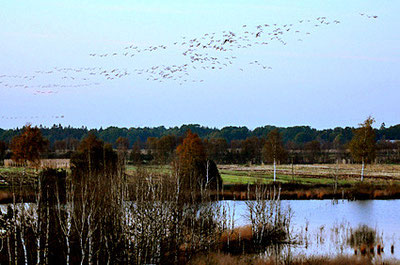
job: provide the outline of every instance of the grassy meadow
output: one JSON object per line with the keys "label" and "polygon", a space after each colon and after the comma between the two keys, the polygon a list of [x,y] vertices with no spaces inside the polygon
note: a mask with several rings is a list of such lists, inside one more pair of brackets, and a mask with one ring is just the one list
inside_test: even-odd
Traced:
{"label": "grassy meadow", "polygon": [[[277,165],[277,181],[281,183],[295,183],[305,185],[333,185],[337,179],[337,185],[351,185],[359,183],[360,179],[360,170],[361,166],[358,164],[320,164],[306,165],[302,164],[298,165],[285,165]],[[267,184],[273,183],[273,165],[218,165],[219,171],[225,185],[239,185],[260,183]],[[365,170],[365,182],[373,184],[400,184],[400,165],[382,164],[368,165]],[[7,181],[11,175],[18,176],[24,175],[29,176],[35,175],[38,171],[32,168],[24,167],[0,167],[0,179]],[[131,175],[139,168],[157,174],[170,174],[173,168],[169,165],[140,165],[142,166],[126,165],[126,174]]]}
{"label": "grassy meadow", "polygon": [[[311,165],[293,165],[293,171],[291,165],[277,165],[277,181],[284,183],[294,183],[309,185],[320,184],[325,185],[334,184],[337,176],[337,181],[338,185],[350,185],[358,183],[360,179],[361,166],[358,164],[315,164]],[[246,184],[250,184],[259,183],[268,184],[273,182],[273,169],[272,165],[218,165],[219,171],[223,180],[225,185]],[[376,184],[400,184],[400,165],[380,164],[375,165],[368,165],[365,170],[365,182]],[[169,174],[172,168],[168,165],[147,165],[142,167],[150,172]],[[127,165],[127,173],[129,174],[136,170],[137,166]]]}
{"label": "grassy meadow", "polygon": [[[282,199],[331,199],[335,198],[352,199],[395,199],[400,198],[400,165],[381,164],[371,165],[366,166],[364,182],[360,182],[360,165],[356,164],[314,164],[312,165],[277,165],[277,183],[281,188],[281,193]],[[269,185],[274,184],[273,179],[273,169],[272,165],[218,165],[219,171],[223,181],[223,189],[220,194],[222,199],[248,199],[247,187],[256,184],[264,184]],[[7,190],[10,186],[10,183],[14,183],[19,186],[33,187],[37,180],[38,171],[32,168],[0,167],[0,188]],[[130,165],[126,165],[126,171],[128,178],[128,182],[133,183],[137,175],[142,171],[157,177],[164,175],[168,175],[172,173],[172,167],[169,165],[142,165],[138,166]]]}

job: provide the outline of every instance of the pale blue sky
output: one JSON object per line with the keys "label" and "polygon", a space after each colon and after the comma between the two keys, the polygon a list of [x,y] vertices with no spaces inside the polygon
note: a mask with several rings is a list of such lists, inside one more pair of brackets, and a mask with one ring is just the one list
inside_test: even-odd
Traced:
{"label": "pale blue sky", "polygon": [[[193,123],[214,127],[240,125],[252,128],[268,124],[280,126],[307,125],[317,128],[330,128],[338,126],[355,126],[371,114],[377,121],[376,126],[383,122],[390,126],[399,123],[400,71],[400,2],[391,0],[336,0],[214,1],[210,0],[198,1],[98,1],[67,0],[61,1],[3,1],[0,5],[0,77],[0,95],[0,128],[22,127],[27,122],[49,126],[56,122],[64,125],[96,127],[118,126],[122,127],[141,126],[172,126]],[[238,57],[232,66],[219,70],[190,70],[190,77],[204,82],[188,82],[181,85],[171,80],[161,83],[147,80],[144,76],[135,74],[134,69],[160,65],[185,64],[188,58],[182,56],[183,49],[172,45],[176,41],[182,41],[181,37],[195,38],[207,33],[229,30],[236,33],[243,31],[243,23],[253,28],[258,24],[294,24],[309,35],[287,37],[287,46],[273,41],[269,45],[233,50],[229,54]],[[105,69],[123,68],[132,74],[117,80],[109,80],[96,76],[87,76],[87,81],[66,81],[55,75],[35,74],[35,71],[51,71],[55,67],[62,68],[101,67]],[[129,58],[118,56],[111,58],[90,57],[90,53],[124,52],[124,47],[132,44],[141,47],[164,44],[169,47],[164,51],[142,54]],[[56,94],[35,94],[34,86],[52,84],[95,84],[83,87],[60,87],[52,89]],[[340,20],[340,24],[332,24],[314,29],[314,23],[300,25],[298,20],[309,19],[313,21],[320,16],[327,17],[327,21]],[[248,64],[255,60],[272,67],[268,72]],[[12,76],[24,76],[37,75],[34,81]],[[378,19],[369,19],[359,14],[377,15]],[[54,117],[63,115],[64,119]]]}

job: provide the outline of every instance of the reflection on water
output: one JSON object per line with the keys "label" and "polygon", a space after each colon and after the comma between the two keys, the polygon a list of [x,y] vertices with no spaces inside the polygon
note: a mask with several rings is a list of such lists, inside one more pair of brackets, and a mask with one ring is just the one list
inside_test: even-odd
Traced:
{"label": "reflection on water", "polygon": [[[325,200],[282,200],[282,208],[290,207],[293,213],[292,222],[292,236],[298,244],[290,246],[275,246],[267,250],[266,256],[276,255],[287,260],[292,256],[305,255],[326,255],[335,256],[339,254],[371,256],[371,259],[390,258],[400,259],[400,252],[396,250],[400,243],[400,200],[395,200],[337,201]],[[222,201],[231,211],[228,215],[234,215],[232,220],[235,227],[242,226],[249,224],[247,210],[245,201]],[[0,205],[0,210],[6,213],[7,205]],[[26,208],[31,204],[25,204]]]}
{"label": "reflection on water", "polygon": [[[400,200],[380,200],[348,201],[342,200],[338,201],[324,200],[282,200],[282,207],[290,206],[294,214],[291,223],[293,226],[293,231],[299,244],[290,248],[293,255],[332,255],[345,254],[370,255],[374,258],[393,258],[400,259],[400,253],[396,251],[396,247],[400,245]],[[235,225],[239,226],[248,224],[245,214],[246,210],[245,202],[241,201],[226,201],[229,207],[235,207]]]}

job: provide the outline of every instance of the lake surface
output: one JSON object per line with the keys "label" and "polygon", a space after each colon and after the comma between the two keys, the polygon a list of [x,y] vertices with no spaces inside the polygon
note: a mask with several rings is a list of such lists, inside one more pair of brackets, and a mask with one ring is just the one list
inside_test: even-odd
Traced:
{"label": "lake surface", "polygon": [[[341,200],[337,201],[327,200],[281,200],[282,208],[290,207],[293,213],[293,217],[291,222],[293,230],[301,244],[293,249],[296,254],[313,255],[336,255],[341,253],[348,254],[353,254],[355,250],[347,244],[351,232],[361,225],[365,225],[376,230],[379,244],[383,245],[384,249],[381,257],[400,259],[400,200],[376,200],[354,201]],[[230,208],[235,208],[235,226],[250,224],[246,215],[247,208],[244,201],[226,201]],[[393,244],[394,252],[392,253],[391,248]]]}
{"label": "lake surface", "polygon": [[[348,243],[351,233],[361,225],[366,225],[376,231],[377,241],[372,259],[385,258],[395,258],[400,260],[400,200],[366,200],[362,201],[332,200],[282,200],[281,203],[283,209],[290,207],[293,215],[291,222],[293,234],[296,240],[300,244],[290,247],[290,251],[295,255],[328,255],[335,256],[339,254],[345,254],[354,255],[354,249]],[[218,203],[225,204],[232,212],[234,208],[235,227],[247,225],[250,223],[246,215],[248,211],[245,201],[222,201]],[[380,244],[384,248],[381,255],[377,255],[376,245]],[[0,211],[6,212],[7,204],[0,205]],[[392,252],[392,245],[395,250]]]}

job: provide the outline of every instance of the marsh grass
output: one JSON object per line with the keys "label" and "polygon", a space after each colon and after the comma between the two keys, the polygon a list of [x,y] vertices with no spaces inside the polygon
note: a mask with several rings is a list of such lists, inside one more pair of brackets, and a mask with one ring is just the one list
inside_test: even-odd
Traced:
{"label": "marsh grass", "polygon": [[237,256],[229,254],[219,253],[213,253],[206,256],[197,256],[188,264],[193,265],[283,265],[347,265],[379,265],[383,264],[388,265],[398,265],[400,262],[392,259],[378,260],[372,260],[366,257],[341,255],[330,257],[332,256],[316,256],[304,257],[300,256],[291,258],[288,260],[276,260],[273,256],[262,257],[251,255],[245,255]]}

